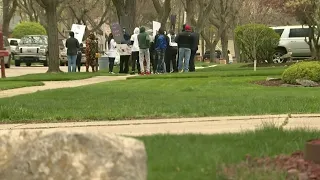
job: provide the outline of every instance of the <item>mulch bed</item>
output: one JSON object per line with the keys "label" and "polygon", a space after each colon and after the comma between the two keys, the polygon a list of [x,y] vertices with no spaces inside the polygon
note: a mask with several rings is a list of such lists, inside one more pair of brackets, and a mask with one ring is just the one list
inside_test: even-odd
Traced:
{"label": "mulch bed", "polygon": [[286,84],[281,80],[276,80],[270,81],[264,80],[260,80],[258,81],[252,81],[251,83],[264,86],[283,86],[281,85]]}
{"label": "mulch bed", "polygon": [[[253,81],[250,83],[264,86],[275,87],[275,86],[277,87],[281,86],[282,87],[304,87],[301,85],[297,84],[295,85],[291,84],[287,84],[285,83],[281,80],[270,80],[272,81],[264,80],[261,80],[257,81]],[[316,87],[320,87],[320,83],[318,86],[313,86]]]}
{"label": "mulch bed", "polygon": [[[287,180],[297,179],[302,180],[320,180],[320,165],[309,161],[304,160],[304,153],[300,151],[299,151],[289,155],[279,155],[273,158],[269,157],[258,158],[254,158],[249,155],[246,156],[246,161],[236,165],[230,166],[226,169],[225,168],[224,173],[229,173],[234,172],[233,169],[236,168],[241,168],[245,167],[253,169],[256,168],[267,168],[280,170],[287,173]],[[232,174],[229,175],[232,176]]]}

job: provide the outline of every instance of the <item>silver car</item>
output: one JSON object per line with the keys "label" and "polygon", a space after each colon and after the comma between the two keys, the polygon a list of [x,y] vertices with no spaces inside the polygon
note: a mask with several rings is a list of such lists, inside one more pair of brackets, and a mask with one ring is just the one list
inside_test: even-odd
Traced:
{"label": "silver car", "polygon": [[15,65],[19,67],[21,63],[26,63],[27,66],[31,66],[32,63],[43,63],[44,66],[48,66],[48,37],[43,35],[29,35],[22,38],[21,38],[20,42],[16,50],[16,53],[14,57],[15,59]]}

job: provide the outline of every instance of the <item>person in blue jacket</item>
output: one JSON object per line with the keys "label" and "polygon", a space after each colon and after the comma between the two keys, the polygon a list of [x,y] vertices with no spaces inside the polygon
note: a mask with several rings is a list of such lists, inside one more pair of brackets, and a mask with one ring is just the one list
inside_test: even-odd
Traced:
{"label": "person in blue jacket", "polygon": [[160,28],[158,32],[158,34],[155,39],[155,48],[157,55],[157,73],[164,73],[166,72],[166,68],[165,59],[166,49],[168,48],[169,44],[169,39],[167,35],[165,35],[165,32],[163,28]]}

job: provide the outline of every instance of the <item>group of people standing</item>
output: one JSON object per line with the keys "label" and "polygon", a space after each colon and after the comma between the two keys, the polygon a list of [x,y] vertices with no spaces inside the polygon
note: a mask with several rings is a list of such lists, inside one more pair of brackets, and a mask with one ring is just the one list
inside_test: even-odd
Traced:
{"label": "group of people standing", "polygon": [[[135,74],[137,69],[139,74],[144,75],[151,74],[151,66],[154,74],[164,73],[187,72],[195,72],[195,56],[198,49],[199,40],[199,36],[197,33],[193,32],[191,26],[185,24],[182,31],[176,35],[174,31],[172,30],[167,34],[163,28],[159,29],[155,37],[152,36],[152,31],[147,32],[145,27],[135,28],[132,36],[130,36],[123,28],[123,39],[121,44],[126,44],[131,47],[131,54],[124,54],[120,55],[120,69],[119,73],[129,74],[129,68],[130,56],[131,58],[131,70],[130,74]],[[82,53],[84,50],[83,46],[74,36],[74,32],[69,32],[70,38],[67,39],[66,43],[68,62],[68,72],[76,72],[76,67],[80,72]],[[97,71],[97,63],[98,43],[93,33],[92,33],[87,37],[85,50],[86,58],[86,70],[88,73],[90,65],[93,72]],[[114,63],[118,53],[117,44],[112,33],[110,33],[107,42],[109,65],[109,73],[113,74]]]}
{"label": "group of people standing", "polygon": [[[135,74],[137,69],[139,74],[144,75],[151,74],[151,66],[154,74],[163,73],[186,72],[194,72],[195,68],[194,61],[199,42],[199,35],[193,31],[189,25],[183,25],[183,31],[176,35],[172,29],[168,35],[162,27],[158,31],[154,39],[151,33],[146,31],[145,27],[135,28],[132,36],[130,37],[124,28],[124,42],[131,46],[131,64],[132,70],[130,74]],[[113,67],[117,49],[116,48],[117,44],[114,39],[112,32],[108,39],[109,72],[113,74]],[[129,73],[129,63],[130,55],[120,56],[120,73]]]}

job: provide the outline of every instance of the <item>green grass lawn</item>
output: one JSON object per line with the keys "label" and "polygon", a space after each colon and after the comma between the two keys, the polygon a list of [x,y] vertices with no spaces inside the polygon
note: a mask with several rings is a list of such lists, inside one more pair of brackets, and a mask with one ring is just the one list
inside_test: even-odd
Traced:
{"label": "green grass lawn", "polygon": [[[281,154],[289,154],[299,150],[303,150],[305,142],[310,139],[319,138],[319,131],[309,131],[303,130],[285,131],[279,128],[265,128],[267,129],[258,130],[254,132],[248,132],[232,134],[210,135],[160,135],[145,137],[141,137],[145,144],[148,156],[148,180],[224,180],[228,180],[220,174],[223,164],[231,164],[238,163],[245,159],[245,155],[249,154],[254,157],[269,156],[273,156]],[[286,180],[283,178],[278,178],[283,174],[276,172],[269,174],[249,172],[246,176],[238,177],[235,179],[254,180],[267,180],[271,179],[276,180]]]}
{"label": "green grass lawn", "polygon": [[164,79],[152,79],[121,81],[102,83],[94,85],[75,88],[43,91],[32,94],[0,99],[0,118],[3,123],[34,122],[84,121],[93,120],[108,120],[150,118],[216,116],[266,114],[299,113],[319,113],[319,107],[320,97],[318,88],[274,87],[267,87],[251,84],[249,81],[265,79],[265,76],[249,76],[247,77],[231,77]]}
{"label": "green grass lawn", "polygon": [[0,81],[0,91],[3,90],[5,90],[19,88],[33,86],[40,86],[45,85],[41,82],[36,82],[20,81],[16,82],[18,81]]}

